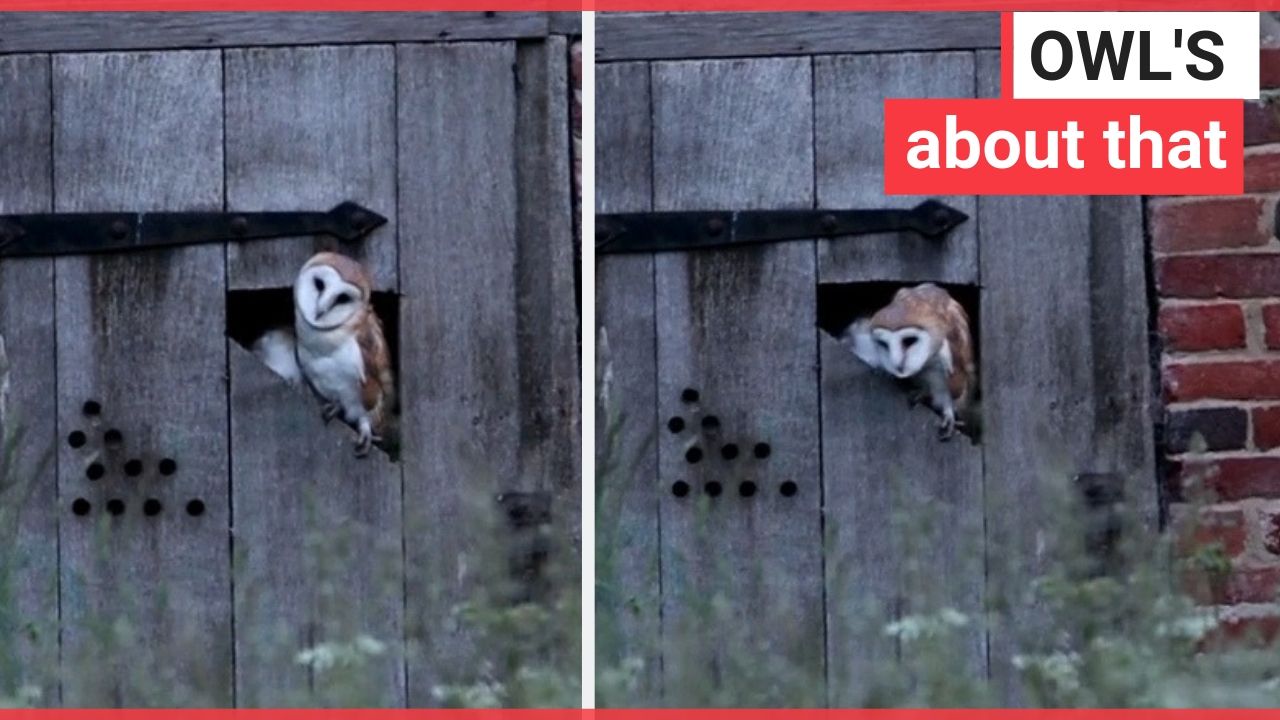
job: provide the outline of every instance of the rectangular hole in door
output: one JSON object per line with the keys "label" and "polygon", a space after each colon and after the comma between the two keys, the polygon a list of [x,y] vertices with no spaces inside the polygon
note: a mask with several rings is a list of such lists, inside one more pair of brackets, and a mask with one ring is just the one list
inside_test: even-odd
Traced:
{"label": "rectangular hole in door", "polygon": [[[292,328],[294,324],[294,309],[292,288],[271,288],[269,289],[228,291],[226,300],[227,336],[246,349],[251,350],[255,341],[268,331],[280,328]],[[399,295],[393,292],[375,291],[372,297],[373,306],[382,324],[396,379],[399,386]]]}
{"label": "rectangular hole in door", "polygon": [[[833,337],[838,337],[856,320],[873,314],[890,303],[898,289],[921,284],[917,282],[883,281],[844,283],[820,283],[817,290],[817,320],[819,329]],[[980,287],[975,285],[936,283],[961,304],[969,317],[975,369],[980,368],[981,329],[980,310]],[[979,376],[978,393],[967,417],[961,412],[960,419],[969,424],[972,432],[961,430],[977,443],[981,436],[981,380]]]}

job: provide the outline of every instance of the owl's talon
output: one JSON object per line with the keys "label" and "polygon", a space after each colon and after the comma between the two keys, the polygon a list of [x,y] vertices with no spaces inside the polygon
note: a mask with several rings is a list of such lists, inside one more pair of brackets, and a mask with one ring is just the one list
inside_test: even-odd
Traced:
{"label": "owl's talon", "polygon": [[368,455],[373,444],[377,438],[372,431],[370,423],[367,419],[362,419],[359,424],[358,435],[359,436],[355,447],[355,456],[362,459]]}
{"label": "owl's talon", "polygon": [[333,420],[338,415],[341,410],[341,406],[337,403],[327,403],[323,406],[321,416],[324,423],[327,424]]}
{"label": "owl's talon", "polygon": [[945,442],[951,440],[955,435],[959,424],[954,415],[949,414],[944,416],[939,424],[938,435],[939,440]]}

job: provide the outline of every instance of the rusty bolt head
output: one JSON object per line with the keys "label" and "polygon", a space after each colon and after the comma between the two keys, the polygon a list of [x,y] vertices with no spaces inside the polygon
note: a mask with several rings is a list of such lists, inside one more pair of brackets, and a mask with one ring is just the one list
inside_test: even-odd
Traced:
{"label": "rusty bolt head", "polygon": [[233,234],[237,236],[243,236],[247,234],[248,230],[248,220],[243,216],[237,216],[232,219],[230,227]]}
{"label": "rusty bolt head", "polygon": [[706,222],[706,233],[711,236],[719,236],[725,230],[725,223],[723,219],[719,217],[714,217]]}
{"label": "rusty bolt head", "polygon": [[832,214],[828,213],[821,216],[819,222],[822,232],[827,233],[832,233],[836,231],[838,225],[836,217]]}
{"label": "rusty bolt head", "polygon": [[129,229],[129,225],[123,220],[116,220],[111,225],[109,231],[111,238],[115,240],[122,240],[128,235]]}

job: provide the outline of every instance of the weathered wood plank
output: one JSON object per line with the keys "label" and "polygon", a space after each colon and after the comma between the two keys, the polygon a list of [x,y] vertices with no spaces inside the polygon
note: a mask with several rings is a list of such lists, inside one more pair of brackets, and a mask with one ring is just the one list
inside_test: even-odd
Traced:
{"label": "weathered wood plank", "polygon": [[552,12],[548,14],[549,29],[551,33],[569,36],[580,36],[582,33],[581,20],[582,14],[578,12]]}
{"label": "weathered wood plank", "polygon": [[[58,656],[57,605],[58,567],[57,538],[59,514],[56,474],[56,398],[53,261],[44,258],[0,261],[0,340],[8,360],[0,359],[0,406],[0,445],[20,431],[21,439],[7,468],[0,448],[0,509],[0,579],[14,594],[0,600],[17,612],[0,626],[0,694],[12,694],[25,684],[41,689],[44,703],[53,704],[58,700],[57,668]],[[52,206],[50,64],[48,56],[0,58],[0,136],[0,213],[48,212]]]}
{"label": "weathered wood plank", "polygon": [[[972,97],[974,92],[974,63],[972,53],[907,53],[903,54],[817,58],[815,62],[818,121],[816,163],[819,206],[826,208],[867,207],[913,207],[925,198],[917,196],[884,196],[883,142],[867,142],[866,138],[883,137],[883,100],[887,97]],[[940,198],[972,217],[942,240],[930,240],[908,232],[819,241],[820,275],[822,282],[846,282],[876,280],[925,280],[960,283],[976,283],[978,260],[976,201],[972,196]]]}
{"label": "weathered wood plank", "polygon": [[[230,354],[232,485],[234,520],[237,703],[242,706],[350,705],[395,707],[404,705],[403,586],[400,468],[378,451],[361,461],[352,454],[353,434],[339,422],[324,428],[313,396],[290,388],[232,340]],[[391,218],[358,251],[380,288],[397,287],[394,50],[382,47],[230,50],[226,56],[227,198],[232,210],[275,210],[323,206],[349,197]],[[228,246],[229,287],[287,286],[316,245],[309,239]],[[361,634],[382,642],[385,651],[359,670],[343,669],[340,683],[331,674],[300,665],[295,658],[299,651],[324,643],[348,644]],[[302,542],[280,543],[281,536]]]}
{"label": "weathered wood plank", "polygon": [[0,53],[172,49],[439,41],[544,37],[550,30],[549,13],[535,12],[330,12],[324,13],[148,12],[22,13],[0,13]]}
{"label": "weathered wood plank", "polygon": [[602,13],[597,16],[597,61],[801,55],[921,50],[999,48],[999,14],[990,13],[851,12],[847,13],[810,12],[806,13]]}
{"label": "weathered wood plank", "polygon": [[[985,678],[985,633],[982,627],[984,577],[983,556],[982,449],[961,438],[942,444],[936,438],[936,416],[924,407],[910,408],[901,389],[885,376],[873,373],[830,334],[821,334],[823,473],[825,488],[828,662],[832,706],[863,706],[876,679],[871,671],[902,655],[910,668],[910,650],[883,633],[884,623],[905,615],[955,608],[973,620],[950,656],[964,659],[956,671],[974,679]],[[975,64],[970,52],[823,57],[815,60],[817,192],[821,208],[911,206],[920,199],[883,196],[883,146],[859,140],[882,135],[882,102],[885,97],[972,97]],[[818,275],[825,282],[889,281],[894,282],[943,281],[978,285],[976,219],[959,228],[940,244],[904,233],[819,242]],[[975,215],[975,199],[947,198],[950,203]],[[908,526],[905,517],[928,518]],[[848,290],[853,301],[857,286]]]}
{"label": "weathered wood plank", "polygon": [[[400,468],[378,451],[361,460],[352,453],[352,432],[336,423],[325,428],[313,397],[302,389],[289,387],[249,352],[232,342],[230,346],[232,486],[234,521],[237,704],[242,707],[323,706],[404,706],[403,587]],[[299,652],[326,642],[347,646],[363,635],[383,643],[384,652],[368,658],[364,667],[313,671],[295,660]]]}
{"label": "weathered wood plank", "polygon": [[[67,667],[98,667],[100,672],[69,675],[63,692],[66,705],[230,705],[233,699],[224,320],[225,268],[223,247],[202,246],[107,257],[64,257],[56,260],[57,324],[58,436],[84,430],[89,440],[80,450],[59,444],[63,660]],[[157,210],[217,210],[222,208],[222,66],[217,52],[177,52],[161,54],[98,54],[55,57],[53,66],[56,211]],[[90,514],[76,517],[69,508],[77,497],[92,502]],[[151,498],[163,504],[158,515],[145,516],[142,503]],[[176,472],[166,477],[158,469],[163,457],[176,460]],[[104,437],[111,428],[123,433],[118,447],[110,447]],[[113,517],[105,508],[111,500],[123,501],[123,514]],[[194,517],[183,508],[198,499],[204,512]],[[129,460],[141,460],[139,475],[127,477]],[[105,473],[96,481],[86,477],[96,462]],[[100,414],[86,413],[86,401],[100,403]]]}
{"label": "weathered wood plank", "polygon": [[[989,595],[1009,604],[1009,621],[990,629],[991,674],[1006,703],[1024,700],[1011,659],[1013,652],[1036,651],[1052,640],[1043,636],[1043,610],[1025,599],[1025,589],[1053,558],[1051,521],[1065,493],[1074,492],[1073,477],[1081,473],[1118,473],[1124,478],[1127,501],[1149,525],[1157,513],[1149,379],[1146,292],[1140,198],[1036,197],[985,197],[980,200],[982,257],[984,347],[981,370],[987,389],[984,401],[987,441],[985,480],[988,527]],[[978,94],[987,97],[999,95],[998,54],[980,53]]]}
{"label": "weathered wood plank", "polygon": [[[661,579],[659,563],[659,482],[657,464],[656,374],[653,257],[649,255],[599,257],[596,279],[598,395],[596,433],[597,463],[597,516],[605,520],[597,525],[597,662],[600,669],[620,667],[626,660],[639,659],[644,665],[636,695],[622,700],[655,702],[661,695]],[[598,213],[651,210],[651,121],[649,65],[645,63],[620,63],[598,66],[596,77],[596,204]]]}
{"label": "weathered wood plank", "polygon": [[[747,250],[662,254],[655,258],[659,418],[682,417],[687,427],[677,434],[662,430],[658,441],[663,545],[664,671],[667,702],[674,705],[814,705],[823,699],[823,621],[814,244],[790,243]],[[754,209],[813,206],[811,65],[806,58],[654,64],[652,84],[654,127],[654,209],[675,210],[720,206]],[[788,672],[777,678],[773,668],[739,660],[771,656],[784,659]],[[721,680],[732,673],[732,688],[755,687],[757,694],[726,693]],[[772,452],[764,460],[752,456],[756,443],[769,443]],[[687,497],[678,497],[670,490],[680,481],[692,487]],[[682,400],[686,388],[698,391],[698,402]],[[739,449],[736,457],[721,456],[730,443]],[[695,448],[705,457],[688,459]]]}
{"label": "weathered wood plank", "polygon": [[[378,289],[397,288],[394,50],[388,46],[311,48],[230,50],[226,52],[227,202],[230,210],[252,211],[325,210],[345,200],[357,201],[390,220],[355,247],[341,249],[366,264]],[[326,237],[229,244],[228,249],[228,279],[232,289],[290,286],[295,272],[318,249],[337,249],[338,242]]]}
{"label": "weathered wood plank", "polygon": [[399,179],[401,197],[416,199],[400,208],[402,286],[407,290],[402,299],[401,358],[408,371],[402,377],[408,637],[421,643],[408,662],[409,705],[431,704],[433,688],[475,676],[481,653],[467,627],[450,618],[456,605],[472,599],[495,560],[485,555],[500,538],[496,528],[489,532],[495,492],[523,487],[528,479],[519,477],[520,411],[513,399],[519,396],[516,280],[518,196],[516,181],[516,101],[512,70],[517,56],[512,42],[429,46],[409,45],[398,47]]}
{"label": "weathered wood plank", "polygon": [[575,303],[575,255],[572,211],[569,142],[567,43],[563,37],[552,37],[545,41],[521,43],[518,48],[517,175],[519,188],[516,275],[519,371],[520,457],[518,476],[531,487],[554,494],[553,516],[564,541],[580,539],[580,437],[581,429],[577,307]]}

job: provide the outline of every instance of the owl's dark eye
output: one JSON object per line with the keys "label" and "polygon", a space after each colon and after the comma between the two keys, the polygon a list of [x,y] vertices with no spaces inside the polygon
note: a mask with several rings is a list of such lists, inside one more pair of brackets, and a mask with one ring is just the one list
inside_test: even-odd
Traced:
{"label": "owl's dark eye", "polygon": [[346,293],[341,293],[335,298],[334,303],[336,305],[347,304],[345,303],[351,302],[352,298]]}
{"label": "owl's dark eye", "polygon": [[906,336],[903,340],[903,344],[904,348],[909,348],[913,346],[917,342],[918,338],[914,336]]}
{"label": "owl's dark eye", "polygon": [[318,277],[313,279],[315,288],[319,292],[323,292],[325,288],[325,283]]}
{"label": "owl's dark eye", "polygon": [[887,349],[890,346],[887,340],[883,338],[876,338],[876,342],[882,347]]}

